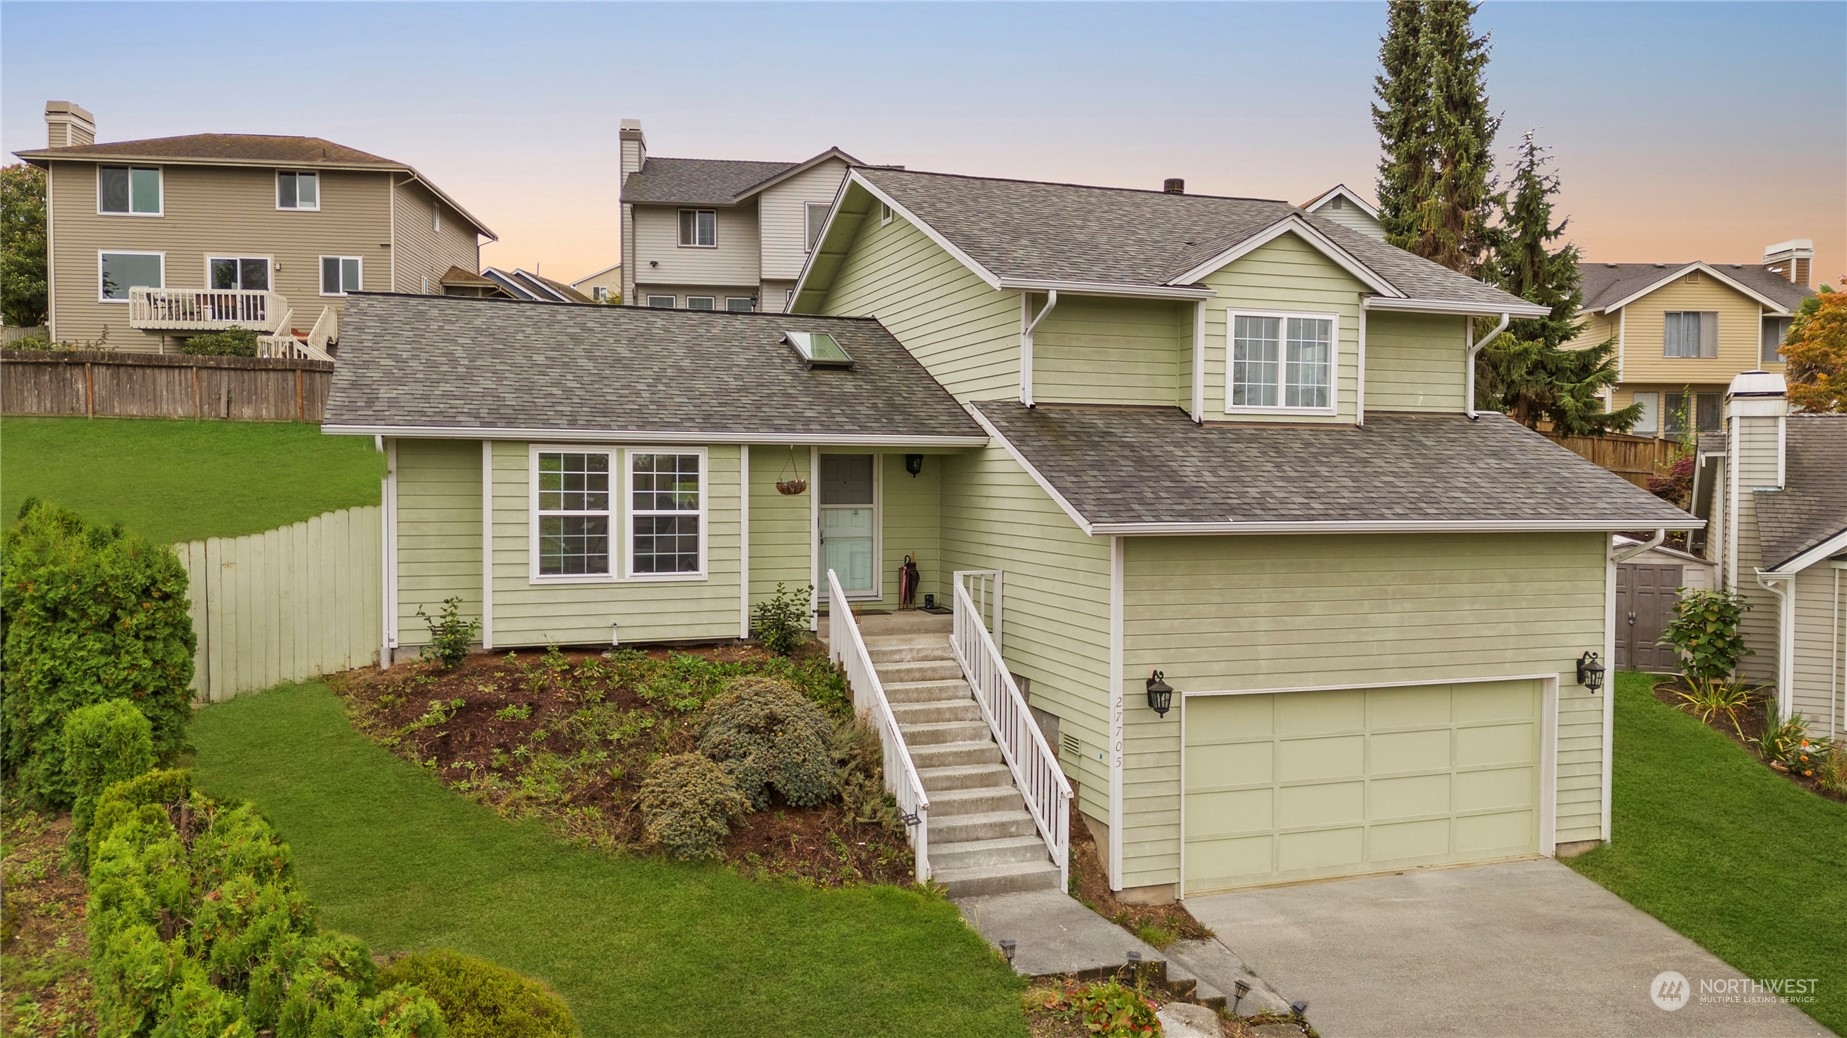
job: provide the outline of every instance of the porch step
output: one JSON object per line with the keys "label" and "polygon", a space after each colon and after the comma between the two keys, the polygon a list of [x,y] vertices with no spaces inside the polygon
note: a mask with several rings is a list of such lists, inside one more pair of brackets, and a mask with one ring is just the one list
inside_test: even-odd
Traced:
{"label": "porch step", "polygon": [[959,666],[952,659],[940,660],[909,661],[886,663],[874,663],[882,684],[911,683],[955,681],[962,682],[963,676]]}
{"label": "porch step", "polygon": [[1005,785],[944,790],[929,794],[931,820],[933,824],[940,819],[952,816],[971,814],[982,814],[1025,809],[1023,796],[1010,783]]}
{"label": "porch step", "polygon": [[936,744],[979,741],[990,738],[989,728],[983,720],[920,723],[900,726],[906,745],[913,748],[913,758],[915,761],[915,749]]}
{"label": "porch step", "polygon": [[956,868],[933,868],[933,878],[946,887],[951,898],[957,898],[1058,888],[1060,870],[1048,860]]}
{"label": "porch step", "polygon": [[937,702],[958,699],[972,701],[972,693],[965,680],[950,680],[884,682],[881,674],[881,684],[895,710],[900,704],[913,703]]}
{"label": "porch step", "polygon": [[958,742],[949,742],[924,745],[911,742],[906,732],[906,742],[915,765],[921,772],[962,766],[983,765],[999,765],[1003,761],[998,745],[984,734],[983,739]]}
{"label": "porch step", "polygon": [[936,817],[933,802],[929,826],[931,855],[953,844],[1023,836],[1036,835],[1037,830],[1031,816],[1022,809],[1018,810],[955,815]]}
{"label": "porch step", "polygon": [[930,850],[931,867],[939,872],[946,869],[971,868],[1029,862],[1044,862],[1047,858],[1047,849],[1043,838],[1036,834],[970,841],[933,846]]}
{"label": "porch step", "polygon": [[931,768],[919,768],[918,775],[927,793],[933,796],[940,791],[1005,785],[1011,782],[1011,772],[1003,762],[989,764],[953,765]]}
{"label": "porch step", "polygon": [[947,638],[936,636],[914,636],[903,638],[884,639],[867,642],[868,653],[875,667],[883,671],[885,665],[895,663],[949,661],[953,664],[954,656]]}
{"label": "porch step", "polygon": [[901,728],[907,732],[912,726],[925,723],[958,722],[985,722],[979,708],[971,697],[957,700],[943,700],[892,704],[892,711]]}

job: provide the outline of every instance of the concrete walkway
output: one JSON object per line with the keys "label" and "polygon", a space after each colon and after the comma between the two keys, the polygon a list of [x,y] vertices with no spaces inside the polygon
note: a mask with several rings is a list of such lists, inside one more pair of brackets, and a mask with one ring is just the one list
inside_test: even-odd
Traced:
{"label": "concrete walkway", "polygon": [[[1188,898],[1190,912],[1289,999],[1308,1001],[1307,1020],[1324,1038],[1478,1036],[1754,1036],[1827,1036],[1829,1032],[1796,1008],[1780,1001],[1700,1002],[1700,982],[1743,978],[1740,973],[1678,933],[1555,861],[1545,859],[1303,884]],[[1663,1010],[1651,998],[1652,982],[1669,969],[1687,977],[1692,998],[1676,1011]],[[1839,976],[1818,978],[1821,985],[1840,984]]]}

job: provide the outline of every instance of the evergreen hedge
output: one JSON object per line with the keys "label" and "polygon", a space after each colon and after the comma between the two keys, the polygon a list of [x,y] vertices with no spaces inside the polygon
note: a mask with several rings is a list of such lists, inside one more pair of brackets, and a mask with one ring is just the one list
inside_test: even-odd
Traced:
{"label": "evergreen hedge", "polygon": [[96,800],[107,787],[149,771],[155,766],[151,726],[143,714],[126,700],[115,699],[79,708],[66,716],[63,733],[65,772],[74,792],[72,842],[76,847],[84,847]]}

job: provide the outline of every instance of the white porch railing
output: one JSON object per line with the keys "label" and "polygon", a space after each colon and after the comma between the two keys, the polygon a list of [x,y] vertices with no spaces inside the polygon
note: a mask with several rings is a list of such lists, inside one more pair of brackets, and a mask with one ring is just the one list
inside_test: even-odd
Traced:
{"label": "white porch railing", "polygon": [[299,358],[327,361],[333,360],[326,347],[338,336],[338,312],[331,307],[324,307],[306,340],[294,335],[292,309],[286,310],[278,323],[278,332],[259,336],[258,357]]}
{"label": "white porch railing", "polygon": [[883,750],[884,784],[896,801],[914,853],[916,880],[921,884],[931,877],[928,853],[928,799],[879,678],[835,571],[830,568],[827,574],[829,601],[828,636],[830,660],[844,667],[856,712],[867,720],[877,734]]}
{"label": "white porch railing", "polygon": [[[951,642],[955,657],[974,690],[976,699],[1053,860],[1060,868],[1060,890],[1068,887],[1069,808],[1072,790],[1002,657],[997,639],[989,634],[983,606],[991,608],[997,630],[1001,614],[1001,571],[956,571],[953,582],[954,612]],[[969,590],[973,583],[980,597]]]}
{"label": "white porch railing", "polygon": [[275,332],[280,317],[288,311],[287,301],[277,293],[263,290],[232,290],[136,287],[130,290],[130,326],[139,329],[183,331],[221,331],[235,326],[261,332]]}

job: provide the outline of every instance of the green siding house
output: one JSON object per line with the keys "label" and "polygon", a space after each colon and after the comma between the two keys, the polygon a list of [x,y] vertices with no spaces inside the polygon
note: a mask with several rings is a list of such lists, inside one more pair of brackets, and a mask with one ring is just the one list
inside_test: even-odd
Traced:
{"label": "green siding house", "polygon": [[[402,653],[422,637],[413,614],[455,594],[484,618],[486,647],[714,640],[747,636],[750,606],[781,584],[816,588],[817,627],[899,755],[886,780],[913,811],[921,867],[959,893],[1058,885],[1071,816],[1098,836],[1114,889],[1150,901],[1266,883],[1570,851],[1609,838],[1610,697],[1579,683],[1579,660],[1611,657],[1616,533],[1699,528],[1699,521],[1470,400],[1475,327],[1539,309],[1288,203],[856,168],[843,185],[785,314],[723,314],[355,296],[329,407],[328,432],[380,436],[392,458],[387,495],[389,648]],[[920,592],[956,609],[949,652],[936,655],[926,634],[889,635],[905,558],[920,567]],[[825,332],[852,364],[811,361],[798,344]]]}

